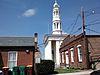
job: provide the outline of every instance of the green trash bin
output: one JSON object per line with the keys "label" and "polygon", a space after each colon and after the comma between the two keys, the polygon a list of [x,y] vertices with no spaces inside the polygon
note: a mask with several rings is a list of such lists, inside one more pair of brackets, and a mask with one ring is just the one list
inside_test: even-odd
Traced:
{"label": "green trash bin", "polygon": [[19,67],[15,66],[17,67],[13,67],[12,75],[19,75]]}
{"label": "green trash bin", "polygon": [[19,66],[20,74],[21,75],[25,75],[25,66]]}

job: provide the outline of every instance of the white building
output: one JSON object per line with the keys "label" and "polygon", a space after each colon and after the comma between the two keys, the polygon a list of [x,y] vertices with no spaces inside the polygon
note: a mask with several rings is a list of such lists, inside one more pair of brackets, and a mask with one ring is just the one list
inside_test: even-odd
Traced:
{"label": "white building", "polygon": [[58,67],[60,66],[60,54],[59,49],[61,44],[63,40],[66,36],[67,35],[63,34],[62,29],[60,15],[60,8],[59,10],[60,7],[57,2],[56,0],[55,1],[55,2],[53,6],[53,11],[52,15],[53,13],[52,17],[53,15],[52,22],[52,34],[49,34],[45,35],[44,39],[45,45],[45,60],[53,60],[55,62],[55,66]]}

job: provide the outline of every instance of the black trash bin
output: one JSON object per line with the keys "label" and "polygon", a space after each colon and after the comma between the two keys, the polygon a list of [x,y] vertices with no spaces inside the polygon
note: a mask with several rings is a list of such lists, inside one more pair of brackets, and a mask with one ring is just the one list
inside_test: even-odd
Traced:
{"label": "black trash bin", "polygon": [[3,67],[3,71],[4,75],[8,75],[8,72],[9,68],[7,67]]}
{"label": "black trash bin", "polygon": [[12,71],[10,70],[8,70],[8,75],[12,75]]}

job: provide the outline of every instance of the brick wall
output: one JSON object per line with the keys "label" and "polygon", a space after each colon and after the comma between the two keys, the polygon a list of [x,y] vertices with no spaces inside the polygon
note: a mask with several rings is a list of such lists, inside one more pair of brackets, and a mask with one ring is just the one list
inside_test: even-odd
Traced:
{"label": "brick wall", "polygon": [[[95,61],[99,59],[97,58],[100,58],[100,36],[91,35],[93,36],[89,35],[88,37],[87,35],[87,42],[85,46],[86,46],[88,47],[84,47],[84,41],[82,40],[84,40],[82,36],[77,36],[73,39],[70,38],[70,39],[66,41],[67,37],[66,36],[66,40],[65,38],[60,48],[60,52],[62,52],[67,49],[68,49],[69,54],[68,52],[69,58],[69,64],[71,67],[85,69],[91,67],[91,64],[90,66],[88,65],[92,62],[91,61]],[[82,62],[79,62],[78,59],[77,45],[81,44],[79,45],[81,45],[82,53]],[[74,48],[74,62],[71,62],[71,55],[70,48]],[[90,51],[89,52],[89,57],[87,55],[87,51],[86,50]],[[90,59],[90,62],[88,62],[88,58]]]}
{"label": "brick wall", "polygon": [[2,56],[2,60],[5,68],[6,67],[8,66],[8,52],[2,52],[1,54]]}
{"label": "brick wall", "polygon": [[[86,55],[86,50],[84,48],[83,42],[83,38],[81,36],[73,39],[69,38],[72,40],[71,41],[69,40],[63,43],[63,47],[62,45],[61,48],[60,52],[64,50],[68,49],[69,63],[70,68],[71,67],[78,68],[84,69],[82,68],[87,68],[87,64]],[[82,50],[82,62],[79,62],[78,58],[78,54],[77,47],[79,45],[83,45],[81,46]],[[74,48],[74,62],[71,62],[71,53],[70,49],[73,48]],[[66,39],[67,39],[67,38],[66,37]],[[69,42],[69,43],[68,44],[68,42]]]}
{"label": "brick wall", "polygon": [[32,58],[33,60],[32,56],[32,52],[28,53],[27,53],[24,51],[19,51],[18,54],[18,62],[17,64],[18,66],[23,65],[27,65],[25,66],[29,65],[32,65]]}
{"label": "brick wall", "polygon": [[[32,55],[33,54],[31,50],[29,53],[28,52],[27,54],[25,50],[21,51],[22,50],[18,51],[17,62],[17,66],[23,65],[27,66],[28,65],[32,65],[32,58],[33,60]],[[8,51],[6,50],[7,51],[3,50],[5,51],[2,50],[1,54],[2,56],[2,60],[5,67],[9,66],[8,65]]]}

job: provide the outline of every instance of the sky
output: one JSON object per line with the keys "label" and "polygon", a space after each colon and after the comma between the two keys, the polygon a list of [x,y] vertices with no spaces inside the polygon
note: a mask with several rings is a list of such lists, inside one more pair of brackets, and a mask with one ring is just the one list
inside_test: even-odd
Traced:
{"label": "sky", "polygon": [[[42,50],[43,52],[44,48],[43,41],[45,34],[51,34],[52,32],[52,12],[54,1],[55,0],[0,0],[0,36],[13,36],[22,37],[20,36],[31,37],[29,36],[33,37],[35,32],[38,33],[38,44],[40,44],[40,50]],[[62,25],[62,29],[64,33],[69,34],[80,34],[81,32],[82,21],[81,14],[81,7],[83,7],[85,12],[85,25],[87,25],[87,31],[86,29],[87,34],[100,34],[99,31],[100,33],[100,0],[57,0],[57,1],[60,6],[60,13]],[[91,32],[89,29],[92,29]]]}

